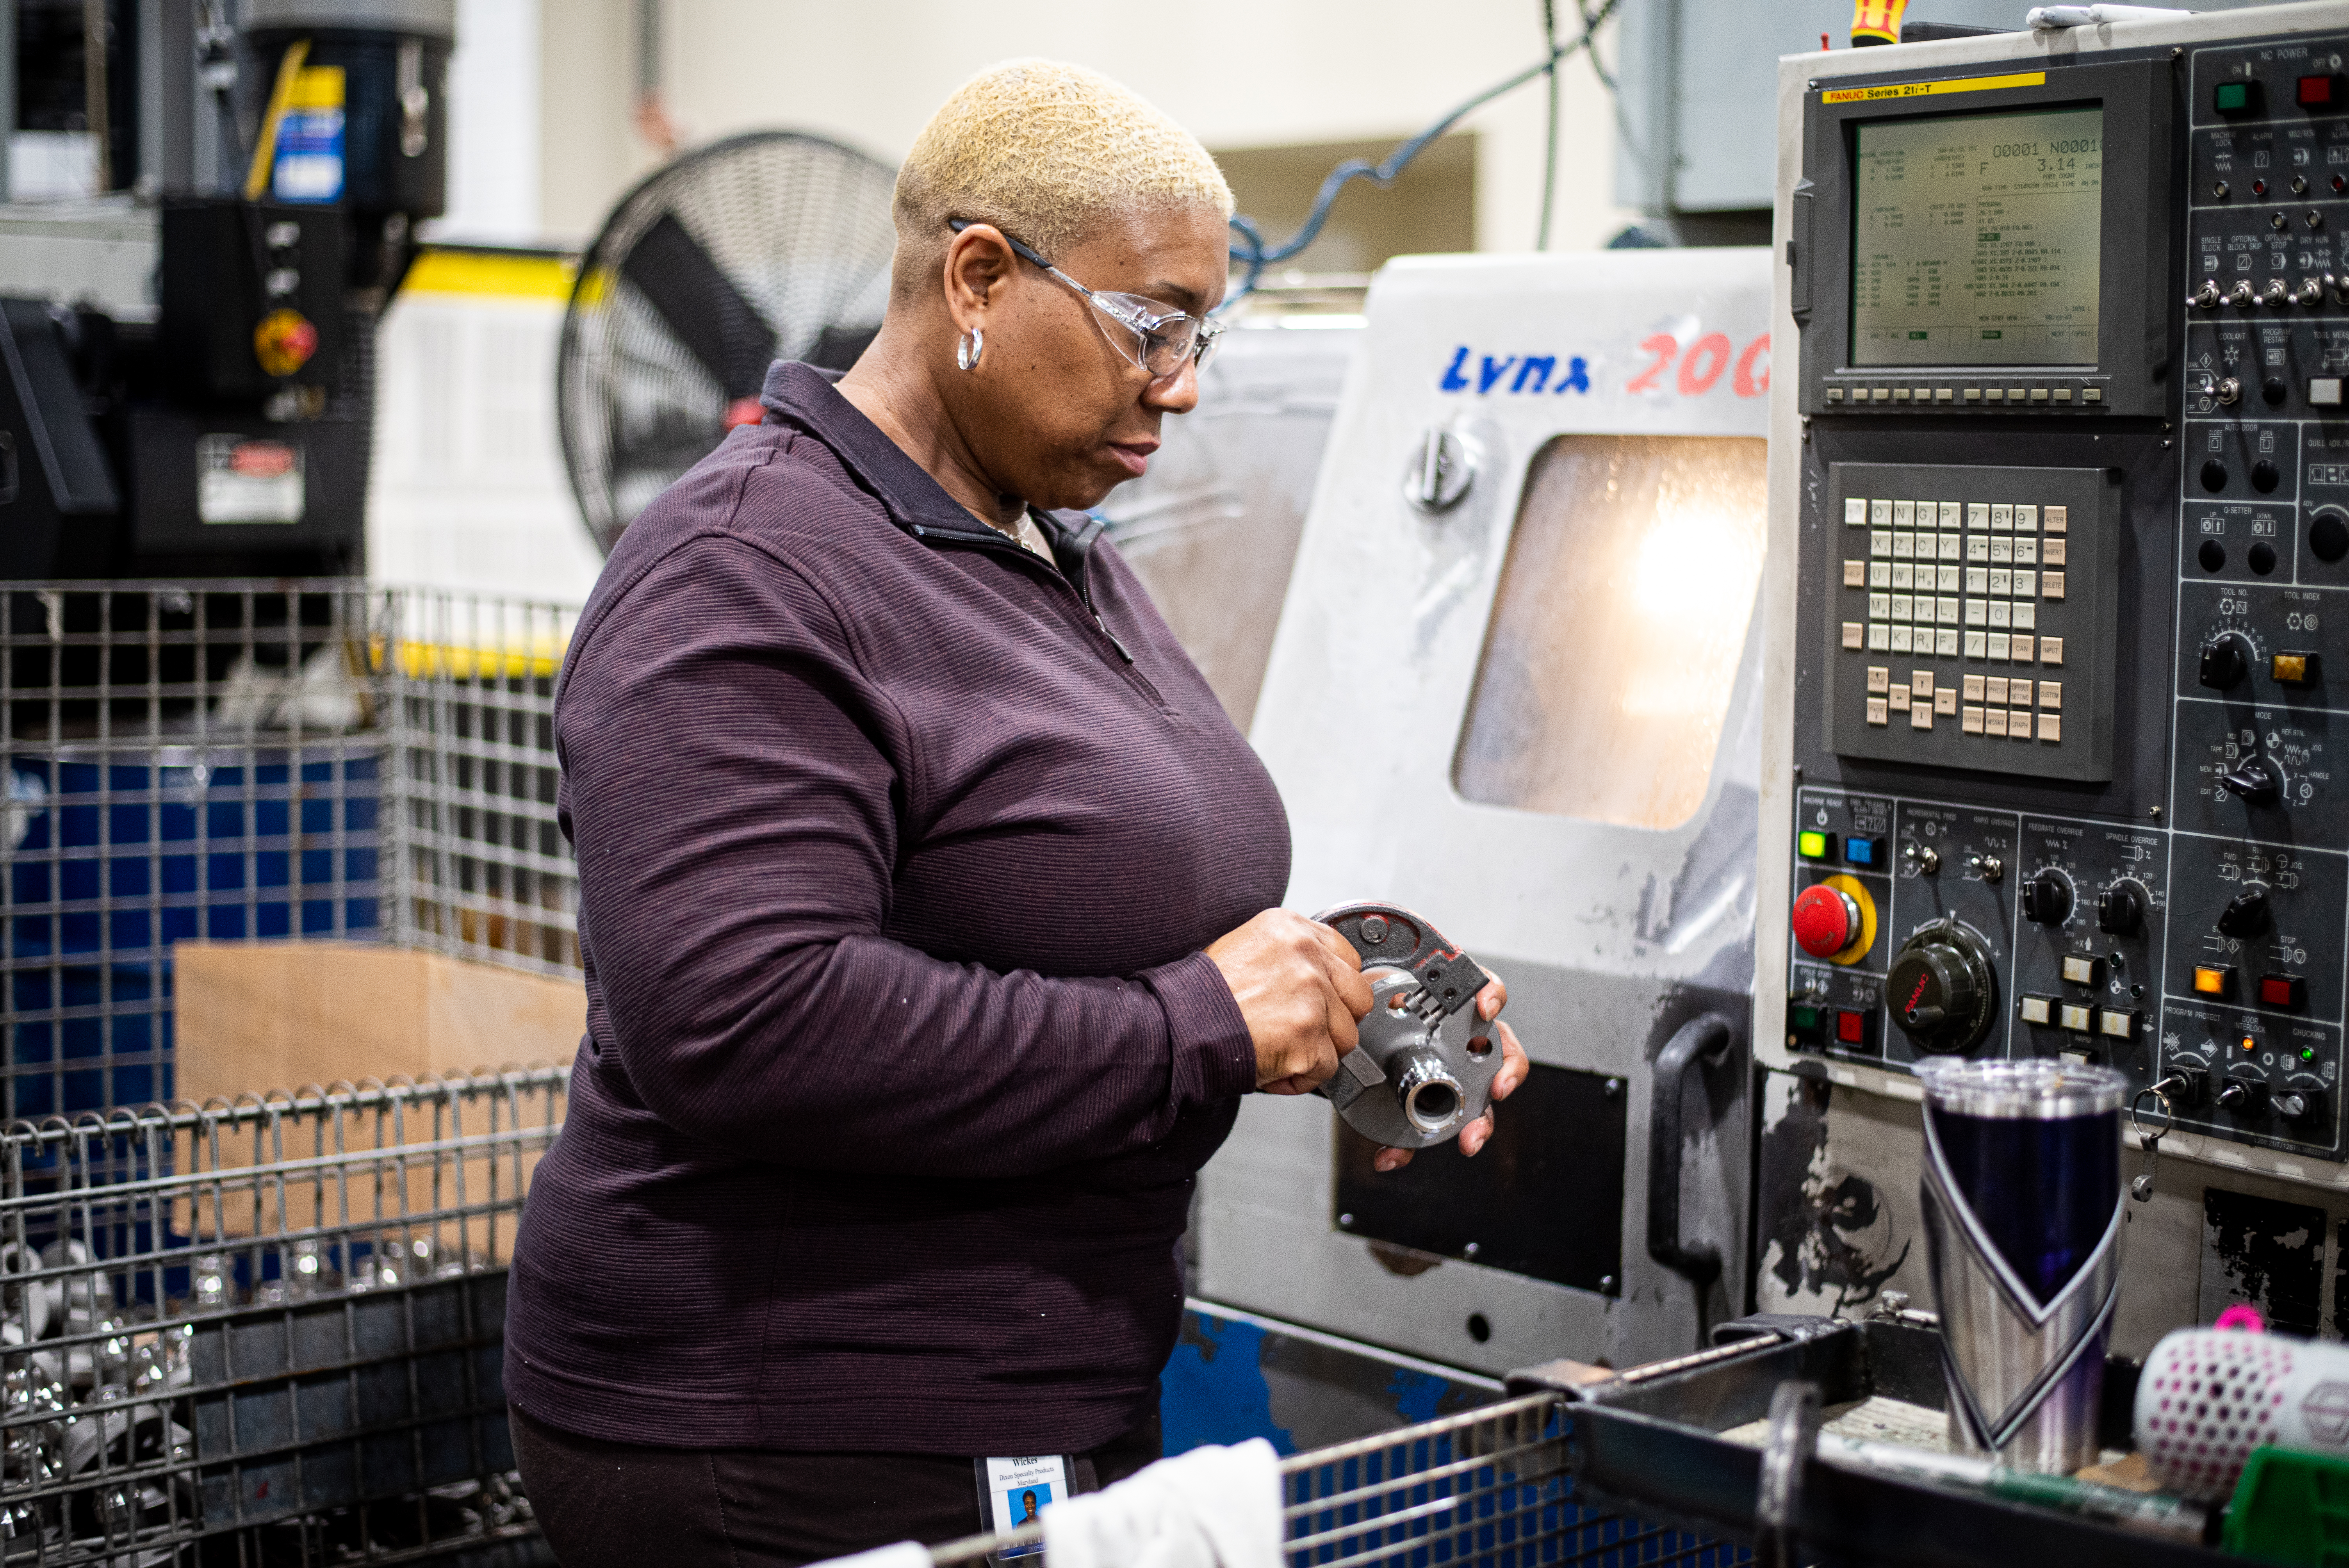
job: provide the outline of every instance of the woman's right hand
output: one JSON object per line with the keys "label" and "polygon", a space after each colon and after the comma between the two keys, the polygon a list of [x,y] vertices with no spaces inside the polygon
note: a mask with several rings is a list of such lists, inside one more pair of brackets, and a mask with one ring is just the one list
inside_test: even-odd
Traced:
{"label": "woman's right hand", "polygon": [[1357,1021],[1369,1013],[1373,996],[1354,948],[1336,930],[1284,909],[1268,909],[1204,949],[1221,971],[1247,1022],[1257,1057],[1257,1087],[1263,1092],[1294,1095],[1309,1092],[1335,1075],[1340,1057],[1358,1045]]}

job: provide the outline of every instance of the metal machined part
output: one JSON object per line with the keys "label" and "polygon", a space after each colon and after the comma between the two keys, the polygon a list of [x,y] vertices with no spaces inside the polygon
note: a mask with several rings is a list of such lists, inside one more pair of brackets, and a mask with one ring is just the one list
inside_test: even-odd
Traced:
{"label": "metal machined part", "polygon": [[1340,1058],[1340,1073],[1320,1089],[1356,1132],[1389,1147],[1417,1149],[1444,1141],[1487,1110],[1492,1082],[1503,1059],[1494,1023],[1480,1019],[1473,1003],[1489,976],[1418,916],[1391,905],[1349,903],[1317,917],[1343,934],[1362,957],[1373,996],[1371,1010],[1361,1022],[1359,1047]]}

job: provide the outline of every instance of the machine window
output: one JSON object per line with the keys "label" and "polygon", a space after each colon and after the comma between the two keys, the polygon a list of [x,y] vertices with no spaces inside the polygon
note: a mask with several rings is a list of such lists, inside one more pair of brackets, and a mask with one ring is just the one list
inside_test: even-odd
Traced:
{"label": "machine window", "polygon": [[1754,438],[1568,435],[1553,438],[1534,459],[1499,586],[1493,618],[1454,766],[1454,787],[1470,800],[1627,826],[1667,830],[1689,820],[1703,801],[1756,595],[1765,541],[1765,441]]}
{"label": "machine window", "polygon": [[2101,263],[2102,108],[2086,108],[2006,114],[1954,116],[1859,125],[1855,131],[1851,363],[1857,366],[2095,365]]}

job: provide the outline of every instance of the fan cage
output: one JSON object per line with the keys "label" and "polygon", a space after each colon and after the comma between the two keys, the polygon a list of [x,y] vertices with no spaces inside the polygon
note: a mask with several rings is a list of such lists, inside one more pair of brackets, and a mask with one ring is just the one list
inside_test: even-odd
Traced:
{"label": "fan cage", "polygon": [[[748,304],[772,336],[771,357],[798,358],[876,328],[885,306],[895,234],[892,210],[895,172],[886,164],[838,142],[800,131],[754,131],[710,144],[656,170],[618,203],[582,261],[566,311],[558,350],[558,424],[567,472],[587,527],[606,552],[642,508],[724,438],[735,404],[757,386],[723,386],[711,350],[763,361],[761,346],[729,329],[729,310]],[[651,272],[638,250],[656,233],[674,251],[678,226],[723,280],[718,285],[667,261]],[[699,354],[680,331],[704,336]]]}

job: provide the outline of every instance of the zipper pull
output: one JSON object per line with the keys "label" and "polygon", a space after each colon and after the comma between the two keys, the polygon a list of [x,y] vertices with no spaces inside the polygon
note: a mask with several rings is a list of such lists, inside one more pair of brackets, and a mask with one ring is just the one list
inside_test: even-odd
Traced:
{"label": "zipper pull", "polygon": [[1122,642],[1108,628],[1097,610],[1092,614],[1096,625],[1112,645],[1127,665],[1134,663],[1133,657]]}

